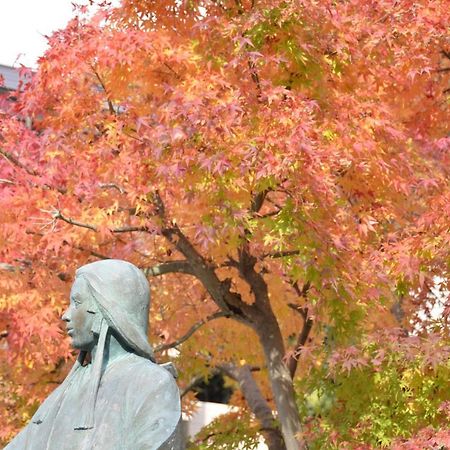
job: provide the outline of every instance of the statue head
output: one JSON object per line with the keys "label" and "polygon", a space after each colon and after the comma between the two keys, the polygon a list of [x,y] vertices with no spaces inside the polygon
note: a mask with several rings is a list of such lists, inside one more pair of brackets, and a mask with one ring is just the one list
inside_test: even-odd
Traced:
{"label": "statue head", "polygon": [[76,278],[71,291],[70,305],[62,318],[66,323],[66,327],[71,338],[73,347],[85,351],[90,351],[97,343],[102,327],[104,331],[108,328],[129,348],[137,354],[146,358],[153,360],[153,353],[147,340],[149,304],[150,299],[148,282],[142,271],[132,264],[121,260],[102,260],[80,267],[76,273]]}

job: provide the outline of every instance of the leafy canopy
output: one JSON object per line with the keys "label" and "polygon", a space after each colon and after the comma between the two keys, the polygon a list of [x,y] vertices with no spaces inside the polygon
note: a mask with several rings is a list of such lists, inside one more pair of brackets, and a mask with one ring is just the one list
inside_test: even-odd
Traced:
{"label": "leafy canopy", "polygon": [[[436,275],[447,284],[449,256],[449,77],[448,6],[444,0],[262,1],[230,1],[198,2],[123,0],[118,9],[102,3],[97,14],[88,19],[83,6],[65,28],[49,37],[49,47],[32,79],[0,122],[0,224],[1,291],[0,322],[8,335],[0,375],[4,407],[2,438],[6,439],[20,426],[67,369],[69,349],[58,325],[76,267],[100,257],[124,258],[147,270],[152,286],[151,341],[156,344],[169,343],[186,333],[192,325],[217,313],[211,289],[181,261],[182,235],[215,273],[221,283],[248,305],[255,304],[255,292],[236,262],[250,254],[254,268],[267,285],[271,308],[285,341],[287,361],[302,348],[296,382],[305,437],[318,448],[342,442],[389,445],[396,436],[406,437],[430,424],[445,429],[448,417],[442,409],[448,399],[447,306],[438,322],[414,332],[414,325],[437,299],[432,293]],[[255,334],[236,321],[222,317],[207,324],[180,346],[181,385],[225,361],[262,367],[256,376],[264,391],[270,393],[263,357]],[[295,346],[302,322],[289,303],[314,323],[308,342]],[[408,337],[398,338],[397,327]],[[417,353],[405,359],[411,347]]]}

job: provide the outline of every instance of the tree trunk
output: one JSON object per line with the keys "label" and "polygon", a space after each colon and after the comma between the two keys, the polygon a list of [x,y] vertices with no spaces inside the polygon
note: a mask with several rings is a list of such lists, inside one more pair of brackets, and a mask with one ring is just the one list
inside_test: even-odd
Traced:
{"label": "tree trunk", "polygon": [[229,376],[237,381],[250,409],[261,424],[261,431],[270,450],[287,450],[283,438],[274,418],[272,410],[263,395],[255,379],[254,378],[248,365],[240,366],[235,366],[231,364],[224,364],[219,367]]}
{"label": "tree trunk", "polygon": [[295,401],[295,395],[293,385],[293,381],[290,375],[289,370],[283,360],[284,354],[284,346],[283,339],[276,319],[272,314],[265,312],[263,320],[259,322],[255,329],[262,345],[270,380],[275,403],[278,414],[278,419],[285,444],[287,450],[302,450],[307,448],[303,439],[300,435],[302,429],[298,410]]}
{"label": "tree trunk", "polygon": [[[285,353],[283,338],[278,323],[270,305],[267,284],[264,279],[262,273],[255,270],[256,258],[249,253],[248,242],[238,250],[239,261],[232,261],[243,279],[247,282],[254,294],[255,300],[254,304],[249,304],[243,301],[241,295],[230,290],[231,283],[230,279],[220,280],[215,271],[216,267],[202,256],[174,222],[169,226],[162,227],[161,233],[186,259],[186,261],[192,268],[188,271],[199,279],[217,305],[224,312],[233,314],[233,318],[253,328],[256,332],[262,345],[276,407],[282,435],[287,450],[305,450],[306,446],[300,434],[302,430],[298,411],[296,405],[292,379],[288,368],[283,360]],[[164,205],[158,192],[156,192],[156,206],[163,223],[167,223]],[[253,212],[257,212],[261,206],[267,191],[258,195],[251,208]],[[183,272],[187,273],[186,268],[183,264]]]}

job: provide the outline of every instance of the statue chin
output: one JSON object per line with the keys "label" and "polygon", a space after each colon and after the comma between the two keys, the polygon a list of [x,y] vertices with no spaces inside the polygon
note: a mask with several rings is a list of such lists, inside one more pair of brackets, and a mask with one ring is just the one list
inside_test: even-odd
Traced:
{"label": "statue chin", "polygon": [[78,339],[71,338],[71,346],[73,349],[88,352],[90,352],[94,350],[97,343],[97,339],[92,339],[89,341],[81,341]]}

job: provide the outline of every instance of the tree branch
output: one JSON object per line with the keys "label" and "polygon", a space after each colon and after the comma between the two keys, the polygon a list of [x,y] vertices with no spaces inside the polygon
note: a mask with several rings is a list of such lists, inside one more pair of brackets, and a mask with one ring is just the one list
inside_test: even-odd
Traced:
{"label": "tree branch", "polygon": [[214,301],[223,312],[232,312],[235,319],[240,320],[249,325],[252,321],[251,317],[254,312],[254,308],[244,302],[239,294],[231,291],[231,280],[220,280],[215,272],[217,267],[210,261],[201,255],[174,221],[169,222],[166,216],[166,211],[164,203],[158,191],[154,194],[154,203],[156,211],[162,222],[162,226],[161,233],[174,248],[182,254],[189,263],[192,269],[192,274],[199,279]]}
{"label": "tree branch", "polygon": [[[257,90],[257,97],[261,102],[262,94],[262,89],[260,79],[255,62],[250,58],[250,55],[248,55],[247,60],[248,67],[250,71],[250,74],[251,78],[255,85]],[[245,48],[246,50],[250,50],[249,48],[249,44],[245,44]],[[243,9],[238,9],[238,13],[241,14],[243,13]],[[241,4],[239,0],[235,0],[236,4]],[[242,37],[245,37],[245,33],[242,33]]]}
{"label": "tree branch", "polygon": [[[77,221],[71,218],[64,215],[58,210],[54,210],[50,212],[52,216],[55,220],[61,220],[71,225],[92,230],[93,231],[97,232],[99,231],[97,226],[90,224]],[[149,232],[148,228],[144,226],[126,226],[122,227],[108,229],[113,233],[138,232]]]}
{"label": "tree branch", "polygon": [[234,0],[235,4],[237,8],[238,14],[241,15],[245,12],[244,11],[242,4],[240,0]]}
{"label": "tree branch", "polygon": [[72,219],[72,218],[64,216],[59,210],[55,210],[51,212],[52,217],[56,220],[61,220],[71,225],[72,225],[83,228],[89,229],[96,232],[98,231],[97,227],[93,225],[80,222]]}
{"label": "tree branch", "polygon": [[14,272],[20,272],[24,269],[23,268],[6,263],[0,263],[0,269],[1,271]]}
{"label": "tree branch", "polygon": [[124,194],[128,192],[123,188],[115,183],[99,183],[99,187],[104,189],[108,189],[109,188],[118,190],[121,193],[119,194]]}
{"label": "tree branch", "polygon": [[[204,375],[200,375],[193,378],[189,382],[184,388],[180,390],[180,397],[182,398],[188,393],[205,380],[205,376]],[[213,376],[220,373],[221,371],[217,369],[212,369],[209,376]]]}
{"label": "tree branch", "polygon": [[192,274],[198,278],[209,293],[216,304],[225,312],[232,312],[237,319],[241,318],[248,324],[251,319],[253,308],[242,300],[240,295],[230,290],[231,284],[231,280],[220,280],[215,273],[216,266],[205,259],[194,247],[176,224],[169,228],[163,228],[161,232],[164,237],[188,260],[192,268]]}
{"label": "tree branch", "polygon": [[272,189],[268,188],[256,194],[253,198],[251,202],[250,211],[253,214],[258,213],[262,207],[267,195]]}
{"label": "tree branch", "polygon": [[22,163],[13,155],[5,150],[4,150],[0,148],[0,154],[4,156],[5,158],[6,159],[14,165],[20,168],[32,176],[39,176],[39,174],[36,170],[28,168],[27,166]]}
{"label": "tree branch", "polygon": [[170,261],[158,264],[152,267],[147,267],[142,269],[146,276],[151,276],[155,277],[169,273],[183,273],[187,274],[194,275],[194,272],[190,263],[186,260],[178,260],[174,261]]}
{"label": "tree branch", "polygon": [[255,270],[255,265],[257,261],[256,257],[250,254],[249,247],[249,243],[245,242],[238,250],[238,268],[240,275],[249,285],[255,299],[255,305],[261,313],[263,310],[273,316],[273,314],[271,310],[268,291],[268,287],[262,273]]}
{"label": "tree branch", "polygon": [[109,230],[113,233],[118,233],[137,232],[149,232],[149,228],[145,226],[123,226],[125,227],[114,228]]}
{"label": "tree branch", "polygon": [[[169,69],[169,71],[173,73],[177,80],[181,80],[182,78],[178,72],[174,69],[165,61],[163,61],[163,65],[168,69]],[[157,49],[151,44],[150,44],[155,50],[156,53],[157,51]]]}
{"label": "tree branch", "polygon": [[271,258],[273,259],[286,257],[291,256],[299,255],[301,252],[298,250],[287,250],[285,251],[281,251],[270,253],[266,253],[262,255],[262,258]]}
{"label": "tree branch", "polygon": [[93,250],[91,250],[81,246],[75,246],[76,249],[85,252],[90,253],[91,255],[103,260],[112,259],[111,257],[107,256]]}
{"label": "tree branch", "polygon": [[[34,169],[28,167],[24,164],[16,157],[12,154],[3,149],[0,148],[0,154],[8,161],[15,166],[23,170],[28,174],[32,176],[41,177],[40,173]],[[62,194],[66,194],[67,190],[64,188],[59,188],[46,184],[40,186],[36,183],[29,181],[32,186],[37,187],[41,187],[41,188],[54,190]],[[10,180],[2,180],[2,182],[7,182],[10,184],[16,184]]]}
{"label": "tree branch", "polygon": [[161,352],[178,346],[187,340],[200,328],[207,323],[213,320],[224,317],[229,318],[233,314],[222,311],[219,311],[196,323],[190,328],[186,334],[174,341],[168,344],[163,344],[157,346],[153,349],[155,353]]}
{"label": "tree branch", "polygon": [[[313,325],[313,320],[308,315],[308,308],[303,307],[298,304],[293,303],[289,303],[288,306],[300,314],[303,320],[303,326],[301,331],[298,336],[295,349],[289,358],[287,363],[292,380],[293,379],[298,365],[298,359],[302,349],[307,341]],[[307,281],[300,290],[297,282],[291,283],[294,289],[299,297],[306,298],[308,292],[311,286],[311,282]]]}
{"label": "tree branch", "polygon": [[263,214],[256,213],[256,217],[260,219],[263,219],[275,216],[279,214],[282,210],[282,208],[281,208],[270,212]]}
{"label": "tree branch", "polygon": [[91,65],[91,67],[96,77],[106,96],[107,100],[108,108],[111,114],[115,115],[116,113],[112,102],[110,98],[109,94],[103,81],[99,74],[93,65]]}
{"label": "tree branch", "polygon": [[[255,297],[255,305],[261,312],[261,309],[270,309],[270,305],[267,284],[264,279],[262,273],[255,271],[255,265],[257,260],[250,252],[249,244],[251,233],[249,229],[245,228],[244,230],[243,243],[238,250],[238,260],[235,265],[233,259],[229,258],[227,262],[228,265],[237,267],[237,268],[242,279],[246,281],[250,287]],[[269,192],[271,192],[273,188],[268,188],[254,195],[251,201],[249,211],[254,218],[258,213],[260,211]]]}
{"label": "tree branch", "polygon": [[298,359],[302,349],[306,343],[308,339],[313,324],[313,320],[311,318],[307,317],[304,323],[301,331],[297,339],[296,348],[294,352],[290,357],[287,364],[292,379],[294,379],[298,364]]}
{"label": "tree branch", "polygon": [[300,288],[297,281],[291,283],[291,284],[293,287],[298,296],[302,298],[306,298],[308,292],[311,286],[311,282],[309,281],[305,282],[305,283],[301,289]]}
{"label": "tree branch", "polygon": [[258,72],[257,71],[255,62],[248,59],[248,66],[250,70],[251,76],[251,77],[256,86],[258,94],[258,99],[261,99],[262,95],[262,89]]}

